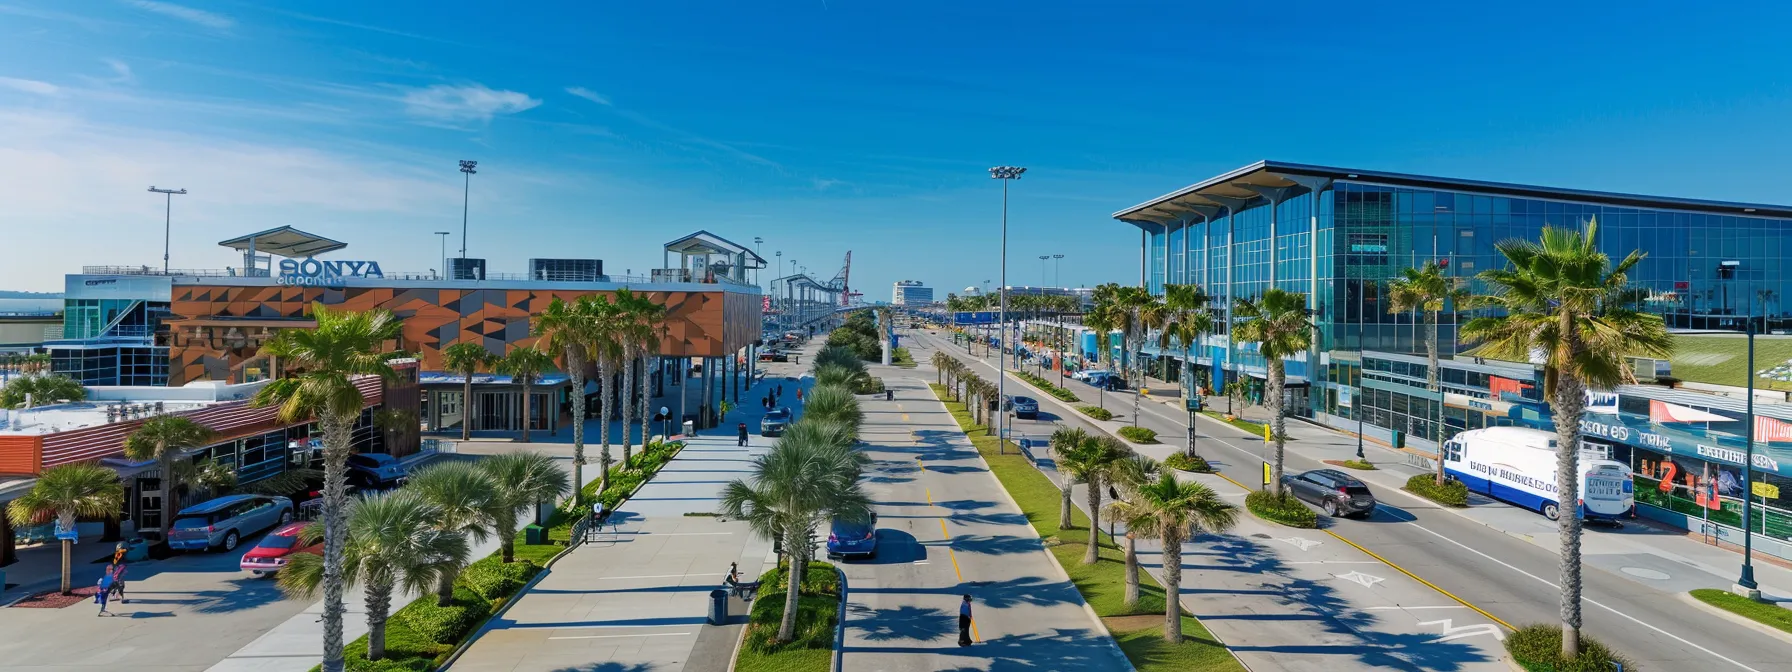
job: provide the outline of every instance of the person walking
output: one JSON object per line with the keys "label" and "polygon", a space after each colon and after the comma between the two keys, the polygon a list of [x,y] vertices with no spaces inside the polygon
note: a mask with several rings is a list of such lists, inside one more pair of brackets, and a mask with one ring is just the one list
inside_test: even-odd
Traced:
{"label": "person walking", "polygon": [[959,632],[958,645],[963,648],[972,645],[971,632],[972,618],[971,595],[964,594],[959,609],[958,626]]}
{"label": "person walking", "polygon": [[742,447],[746,447],[748,444],[748,428],[746,422],[740,422],[738,425],[738,439],[737,446]]}
{"label": "person walking", "polygon": [[98,580],[97,587],[97,591],[95,595],[95,601],[99,606],[99,610],[96,616],[108,616],[112,615],[107,609],[109,598],[113,583],[113,576],[110,566]]}
{"label": "person walking", "polygon": [[118,600],[122,604],[128,604],[128,600],[125,593],[126,585],[125,579],[127,567],[126,563],[119,561],[115,561],[108,570],[113,579],[110,591]]}
{"label": "person walking", "polygon": [[803,402],[804,396],[802,387],[796,390],[796,398],[800,405]]}

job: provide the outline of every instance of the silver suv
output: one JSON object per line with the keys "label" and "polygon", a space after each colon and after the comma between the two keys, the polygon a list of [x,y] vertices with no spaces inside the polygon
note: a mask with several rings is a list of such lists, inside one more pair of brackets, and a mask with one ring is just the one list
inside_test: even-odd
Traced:
{"label": "silver suv", "polygon": [[168,533],[168,542],[171,548],[181,550],[234,550],[242,538],[281,524],[292,522],[294,515],[292,503],[287,497],[243,494],[217,498],[181,510],[174,520]]}

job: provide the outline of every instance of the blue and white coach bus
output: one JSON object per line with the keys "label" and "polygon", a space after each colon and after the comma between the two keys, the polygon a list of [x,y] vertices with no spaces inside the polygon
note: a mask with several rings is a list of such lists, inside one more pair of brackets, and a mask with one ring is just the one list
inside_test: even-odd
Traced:
{"label": "blue and white coach bus", "polygon": [[[1515,427],[1491,427],[1462,432],[1445,442],[1443,454],[1446,474],[1462,482],[1472,491],[1539,512],[1553,520],[1559,516],[1556,477],[1556,435],[1546,431]],[[1580,456],[1580,511],[1583,518],[1613,520],[1634,515],[1634,492],[1631,471],[1623,463],[1601,458],[1583,451]]]}

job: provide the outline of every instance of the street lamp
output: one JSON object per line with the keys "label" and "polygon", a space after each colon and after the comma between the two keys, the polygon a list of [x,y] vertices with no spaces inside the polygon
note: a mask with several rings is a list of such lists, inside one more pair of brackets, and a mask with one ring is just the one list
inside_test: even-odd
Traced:
{"label": "street lamp", "polygon": [[[1027,168],[1014,166],[999,166],[989,169],[991,178],[1001,181],[1003,200],[1001,246],[1001,261],[998,290],[1000,291],[998,320],[1002,341],[999,346],[998,355],[998,409],[1005,401],[1005,372],[1006,352],[1010,346],[1006,329],[1006,251],[1008,208],[1008,186],[1010,181],[1017,180],[1026,172]],[[1007,438],[1007,419],[1005,413],[998,412],[998,444],[999,452],[1005,450],[1005,445],[1001,441]]]}
{"label": "street lamp", "polygon": [[448,274],[448,269],[447,260],[445,250],[446,238],[452,233],[447,231],[438,231],[433,234],[440,236],[440,243],[442,264],[441,268],[443,274]]}
{"label": "street lamp", "polygon": [[1038,255],[1042,263],[1042,269],[1041,282],[1042,286],[1047,284],[1047,263],[1051,256],[1052,255]]}
{"label": "street lamp", "polygon": [[467,255],[467,224],[468,206],[470,195],[470,176],[476,173],[477,160],[459,160],[459,169],[464,175],[463,208],[463,237],[460,253],[461,258],[465,259]]}
{"label": "street lamp", "polygon": [[1065,254],[1053,254],[1052,256],[1054,260],[1053,265],[1053,287],[1061,287],[1059,278],[1060,278],[1059,272],[1061,269],[1061,259],[1065,257]]}
{"label": "street lamp", "polygon": [[[762,266],[763,261],[760,255],[760,249],[764,241],[761,237],[755,236],[753,240],[755,245],[755,256],[760,258],[760,265]],[[754,267],[754,278],[756,287],[759,273],[759,267]]]}
{"label": "street lamp", "polygon": [[665,406],[659,407],[659,413],[661,417],[662,429],[662,440],[669,440],[669,408]]}
{"label": "street lamp", "polygon": [[164,274],[168,273],[169,269],[171,226],[171,201],[172,195],[184,195],[188,193],[185,189],[160,189],[152,185],[148,190],[149,192],[165,194],[165,234],[164,257]]}
{"label": "street lamp", "polygon": [[1747,342],[1747,394],[1745,424],[1745,457],[1742,470],[1742,489],[1743,501],[1742,524],[1744,540],[1743,561],[1737,585],[1752,599],[1759,599],[1759,588],[1754,576],[1752,561],[1752,514],[1753,486],[1752,467],[1755,436],[1754,395],[1754,381],[1756,377],[1754,337],[1755,333],[1753,302],[1751,298],[1749,315],[1746,320],[1745,330]]}

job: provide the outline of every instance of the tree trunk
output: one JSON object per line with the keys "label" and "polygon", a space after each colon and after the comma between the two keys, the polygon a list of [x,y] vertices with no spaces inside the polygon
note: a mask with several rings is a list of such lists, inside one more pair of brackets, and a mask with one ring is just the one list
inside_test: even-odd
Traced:
{"label": "tree trunk", "polygon": [[[1557,432],[1557,495],[1561,599],[1560,612],[1562,623],[1562,655],[1573,659],[1579,652],[1579,630],[1582,624],[1581,598],[1582,592],[1581,542],[1582,522],[1580,517],[1578,483],[1579,424],[1585,412],[1585,385],[1576,377],[1558,372],[1555,397],[1552,402]],[[1571,338],[1568,346],[1571,351],[1578,351],[1578,344]]]}
{"label": "tree trunk", "polygon": [[1165,597],[1165,615],[1164,640],[1171,644],[1179,644],[1182,640],[1182,633],[1180,617],[1180,593],[1182,573],[1182,540],[1180,529],[1175,530],[1165,530],[1166,534],[1162,535],[1163,546],[1162,551]]}
{"label": "tree trunk", "polygon": [[523,395],[523,443],[531,443],[532,415],[532,389],[533,373],[526,373],[524,377],[524,383],[522,387]]}
{"label": "tree trunk", "polygon": [[322,581],[324,605],[321,619],[324,627],[322,672],[343,672],[345,665],[343,631],[345,617],[343,559],[347,538],[346,524],[348,501],[346,486],[346,461],[352,452],[351,433],[355,416],[343,417],[328,413],[319,420],[325,436],[323,500],[322,515],[325,528],[324,541],[324,565]]}
{"label": "tree trunk", "polygon": [[388,585],[368,585],[365,594],[366,619],[369,627],[368,638],[368,661],[375,661],[384,659],[386,650],[386,625],[389,614],[392,596],[392,587]]}
{"label": "tree trunk", "polygon": [[1125,583],[1124,602],[1127,607],[1136,607],[1140,597],[1140,569],[1136,553],[1136,541],[1135,536],[1130,529],[1125,536]]}
{"label": "tree trunk", "polygon": [[1272,477],[1273,492],[1279,499],[1284,493],[1282,479],[1284,472],[1285,448],[1285,419],[1283,413],[1283,389],[1285,385],[1285,366],[1281,358],[1273,358],[1268,362],[1269,374],[1268,388],[1269,406],[1272,414],[1270,424],[1274,440],[1273,470]]}
{"label": "tree trunk", "polygon": [[611,371],[610,362],[599,359],[597,373],[600,421],[600,481],[598,493],[602,493],[609,487],[610,477],[609,471],[611,459],[610,446],[610,422],[612,402],[610,395],[610,384]]}
{"label": "tree trunk", "polygon": [[1439,415],[1433,423],[1433,441],[1437,456],[1435,463],[1435,485],[1442,487],[1446,479],[1442,444],[1443,408],[1441,388],[1439,377],[1438,333],[1437,312],[1430,312],[1430,328],[1427,339],[1428,369],[1427,375],[1428,389],[1437,394],[1439,403]]}
{"label": "tree trunk", "polygon": [[470,428],[474,415],[473,411],[472,384],[473,371],[470,369],[462,372],[465,378],[463,383],[462,426],[461,441],[470,441]]}
{"label": "tree trunk", "polygon": [[638,382],[640,388],[639,405],[639,419],[644,449],[647,444],[650,430],[649,398],[650,384],[647,372],[649,355],[644,348],[641,355],[642,367],[642,375]]}
{"label": "tree trunk", "polygon": [[168,447],[164,444],[158,444],[157,460],[161,471],[161,480],[162,502],[160,517],[162,544],[168,544],[173,519],[176,512],[179,508],[175,485],[174,464],[174,456]]}
{"label": "tree trunk", "polygon": [[72,593],[72,554],[73,542],[65,539],[60,541],[61,553],[61,593],[66,596]]}
{"label": "tree trunk", "polygon": [[786,530],[785,548],[791,553],[789,569],[785,576],[787,587],[784,608],[776,640],[778,642],[787,642],[794,639],[798,608],[801,564],[799,544],[805,543],[799,530]]}
{"label": "tree trunk", "polygon": [[1074,482],[1069,475],[1060,472],[1060,477],[1064,480],[1061,489],[1061,500],[1059,530],[1066,530],[1073,529],[1073,488]]}
{"label": "tree trunk", "polygon": [[1101,479],[1099,474],[1091,474],[1087,481],[1087,493],[1090,522],[1088,533],[1088,543],[1082,564],[1094,564],[1098,561],[1099,541],[1101,489]]}
{"label": "tree trunk", "polygon": [[[1192,348],[1185,343],[1183,374],[1185,385],[1188,390],[1185,399],[1185,408],[1193,401],[1198,392],[1193,377]],[[1189,415],[1187,454],[1192,458],[1198,457],[1196,446],[1197,427],[1195,413],[1190,410]]]}
{"label": "tree trunk", "polygon": [[1138,418],[1140,410],[1141,395],[1140,391],[1145,382],[1145,373],[1142,366],[1142,343],[1135,343],[1130,337],[1128,341],[1131,352],[1131,368],[1135,373],[1136,382],[1133,387],[1133,408],[1131,423],[1134,427],[1138,427]]}
{"label": "tree trunk", "polygon": [[[632,423],[634,406],[632,397],[633,391],[633,373],[635,362],[631,347],[622,367],[622,379],[620,396],[623,461],[625,469],[629,466],[632,453]],[[643,444],[647,438],[643,434]]]}
{"label": "tree trunk", "polygon": [[447,607],[451,605],[454,591],[454,583],[458,575],[458,570],[450,569],[441,577],[437,587],[437,607]]}
{"label": "tree trunk", "polygon": [[508,564],[514,562],[514,539],[516,530],[512,529],[508,534],[501,534],[499,539],[501,548],[502,563]]}
{"label": "tree trunk", "polygon": [[575,504],[583,506],[583,489],[582,468],[586,461],[584,453],[584,429],[585,410],[584,379],[582,361],[572,349],[568,349],[566,356],[568,370],[572,385],[570,399],[573,422],[573,496]]}

